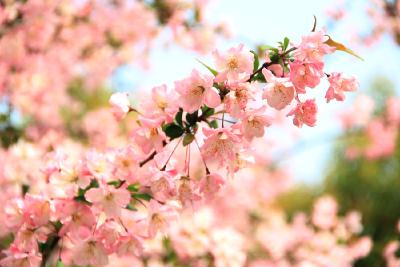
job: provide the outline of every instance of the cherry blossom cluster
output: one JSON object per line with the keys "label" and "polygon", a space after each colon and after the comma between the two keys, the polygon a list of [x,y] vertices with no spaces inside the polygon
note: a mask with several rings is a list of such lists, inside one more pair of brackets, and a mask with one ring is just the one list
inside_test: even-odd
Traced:
{"label": "cherry blossom cluster", "polygon": [[93,1],[57,1],[35,0],[17,1],[1,1],[0,6],[0,98],[8,102],[25,116],[34,118],[38,124],[53,127],[62,125],[62,117],[59,110],[63,107],[79,108],[69,93],[71,82],[78,79],[83,81],[83,88],[94,90],[103,84],[116,68],[122,64],[134,62],[144,66],[148,65],[146,58],[155,40],[163,33],[171,40],[195,51],[203,52],[210,51],[218,32],[223,32],[223,25],[210,25],[205,18],[206,1],[177,0],[135,1],[122,0],[112,1],[97,0]]}
{"label": "cherry blossom cluster", "polygon": [[[314,30],[295,46],[286,38],[276,47],[267,48],[261,59],[255,52],[247,51],[243,44],[223,52],[214,51],[215,70],[204,64],[213,75],[206,75],[194,69],[189,77],[175,82],[173,91],[163,85],[152,89],[151,96],[141,103],[139,109],[131,106],[126,93],[115,93],[110,99],[113,114],[121,121],[130,112],[134,117],[129,136],[129,142],[112,148],[91,149],[62,138],[59,142],[57,134],[43,138],[43,143],[36,147],[22,141],[4,151],[5,159],[12,163],[3,170],[4,176],[0,181],[7,186],[5,209],[0,213],[6,223],[5,233],[12,233],[14,238],[0,263],[4,266],[44,266],[49,263],[103,266],[108,264],[110,255],[142,255],[144,240],[155,238],[158,233],[168,233],[170,223],[175,221],[181,211],[193,208],[214,197],[226,182],[227,178],[255,161],[252,151],[252,144],[265,135],[265,129],[273,122],[266,112],[273,110],[283,110],[288,116],[293,116],[293,123],[299,127],[303,125],[315,126],[317,107],[314,99],[307,99],[307,93],[318,85],[323,77],[327,77],[330,85],[326,93],[326,101],[345,99],[344,93],[355,90],[357,86],[355,79],[336,72],[325,74],[323,58],[344,46],[335,42],[322,31]],[[228,230],[223,229],[209,234],[215,239],[211,244],[223,263],[233,257],[226,249],[237,240]],[[97,130],[88,123],[87,130]],[[234,266],[227,263],[220,266]]]}
{"label": "cherry blossom cluster", "polygon": [[375,102],[368,95],[359,95],[356,99],[352,107],[346,112],[341,115],[342,122],[345,128],[347,129],[351,136],[355,136],[347,145],[346,155],[350,158],[355,158],[361,156],[365,157],[368,159],[376,159],[391,156],[395,152],[400,122],[400,112],[399,108],[400,100],[398,96],[393,96],[386,99],[384,106],[383,111],[377,111],[375,107]]}

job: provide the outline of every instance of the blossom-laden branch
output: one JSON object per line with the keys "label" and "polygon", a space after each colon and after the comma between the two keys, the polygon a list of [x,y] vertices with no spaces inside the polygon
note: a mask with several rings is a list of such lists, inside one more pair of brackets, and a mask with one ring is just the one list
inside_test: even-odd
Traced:
{"label": "blossom-laden branch", "polygon": [[[293,122],[298,128],[303,125],[314,126],[316,122],[317,105],[314,99],[300,100],[307,97],[308,90],[316,87],[325,76],[323,58],[336,49],[327,43],[325,32],[315,31],[303,37],[299,44],[292,47],[287,37],[276,47],[268,47],[262,57],[240,45],[224,52],[214,51],[215,68],[208,67],[212,75],[203,74],[194,69],[190,76],[175,82],[174,90],[168,90],[165,85],[153,88],[151,98],[136,110],[131,107],[126,93],[115,93],[110,100],[116,118],[121,121],[128,112],[135,112],[137,121],[128,146],[104,152],[90,150],[75,159],[59,151],[54,151],[49,160],[41,169],[45,174],[48,187],[56,189],[38,194],[30,192],[8,203],[6,209],[7,227],[16,237],[1,262],[1,266],[15,266],[26,262],[36,267],[40,261],[43,267],[50,258],[48,251],[58,246],[60,250],[60,260],[80,265],[105,266],[109,255],[141,254],[143,239],[153,238],[158,232],[164,232],[182,209],[194,207],[201,201],[211,199],[225,183],[227,177],[242,169],[247,161],[245,154],[251,151],[253,140],[264,136],[265,128],[274,123],[267,113],[274,109],[283,110],[294,117]],[[332,73],[329,77],[330,86],[326,95],[327,101],[344,99],[344,92],[355,91],[357,84],[354,79],[339,73]],[[196,174],[191,166],[197,153],[204,166],[203,171]],[[198,149],[189,149],[194,141]],[[64,257],[64,252],[68,252],[71,257]],[[63,243],[55,242],[62,237]]]}

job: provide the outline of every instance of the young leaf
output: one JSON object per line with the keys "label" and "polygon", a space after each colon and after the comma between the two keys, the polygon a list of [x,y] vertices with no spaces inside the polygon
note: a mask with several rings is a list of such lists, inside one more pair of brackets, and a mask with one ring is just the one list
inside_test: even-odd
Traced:
{"label": "young leaf", "polygon": [[139,191],[140,185],[139,183],[136,183],[128,185],[126,189],[129,191],[135,193],[133,192],[137,192]]}
{"label": "young leaf", "polygon": [[183,110],[181,107],[175,117],[175,121],[178,125],[182,127],[183,126],[182,121]]}
{"label": "young leaf", "polygon": [[142,199],[148,201],[150,201],[152,198],[152,196],[146,193],[135,193],[137,194],[132,194],[132,197],[138,199]]}
{"label": "young leaf", "polygon": [[126,207],[126,209],[133,211],[137,211],[136,207],[133,205],[129,203]]}
{"label": "young leaf", "polygon": [[56,266],[57,267],[64,267],[65,266],[61,260],[58,260]]}
{"label": "young leaf", "polygon": [[209,127],[216,129],[218,128],[218,124],[217,120],[213,120],[213,121],[208,122]]}
{"label": "young leaf", "polygon": [[167,136],[171,138],[171,140],[179,137],[183,135],[184,131],[181,127],[175,124],[171,123],[165,126],[164,131]]}
{"label": "young leaf", "polygon": [[210,108],[205,105],[205,106],[202,107],[201,110],[202,108],[202,113],[201,117],[205,119],[205,118],[209,118],[208,117],[213,115],[215,113],[215,109],[211,108]]}
{"label": "young leaf", "polygon": [[254,55],[253,71],[254,72],[259,68],[259,64],[260,64],[259,60],[259,56],[258,55],[255,51],[251,50],[250,52]]}
{"label": "young leaf", "polygon": [[344,45],[335,41],[329,36],[328,35],[329,39],[324,43],[332,47],[334,47],[338,50],[345,52],[354,56],[358,58],[363,61],[364,61],[364,59],[355,53],[355,52],[348,48]]}
{"label": "young leaf", "polygon": [[198,59],[196,60],[205,67],[215,76],[219,75],[218,74],[218,72],[214,69],[204,63]]}
{"label": "young leaf", "polygon": [[283,48],[283,51],[286,51],[288,47],[289,43],[289,39],[290,38],[286,37],[284,39],[282,50]]}
{"label": "young leaf", "polygon": [[193,141],[195,137],[193,134],[186,134],[183,139],[183,146],[186,146],[193,142]]}

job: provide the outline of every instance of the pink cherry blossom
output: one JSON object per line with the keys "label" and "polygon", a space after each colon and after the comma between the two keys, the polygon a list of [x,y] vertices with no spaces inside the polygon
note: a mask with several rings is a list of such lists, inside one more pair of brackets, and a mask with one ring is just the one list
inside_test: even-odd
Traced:
{"label": "pink cherry blossom", "polygon": [[130,103],[128,98],[128,94],[123,92],[117,92],[119,93],[114,93],[110,98],[109,103],[110,103],[112,107],[112,111],[115,117],[119,120],[123,119],[129,111],[130,109]]}
{"label": "pink cherry blossom", "polygon": [[265,132],[264,128],[270,126],[271,124],[271,118],[265,114],[265,107],[261,107],[261,108],[254,110],[250,110],[246,111],[245,115],[242,119],[242,123],[241,123],[243,136],[248,140],[252,140],[255,137],[260,137],[264,136],[264,132]]}
{"label": "pink cherry blossom", "polygon": [[218,92],[213,86],[213,79],[211,76],[205,75],[200,74],[197,70],[193,70],[190,77],[180,81],[175,81],[175,86],[176,90],[180,96],[180,100],[179,101],[182,106],[183,110],[191,113],[197,110],[204,104],[212,108],[217,107],[221,101]]}
{"label": "pink cherry blossom", "polygon": [[324,66],[323,62],[317,62],[305,63],[301,61],[295,61],[290,64],[290,79],[296,89],[297,93],[306,93],[305,87],[314,88],[320,83],[320,79],[324,76],[323,70],[323,66]]}
{"label": "pink cherry blossom", "polygon": [[220,166],[227,164],[231,164],[235,161],[237,148],[236,147],[240,140],[238,136],[232,132],[232,129],[228,128],[215,129],[203,128],[203,132],[206,137],[205,141],[201,149],[202,155],[206,161],[214,161]]}
{"label": "pink cherry blossom", "polygon": [[85,195],[86,199],[93,204],[106,213],[107,216],[114,217],[118,217],[121,213],[121,209],[126,207],[130,201],[130,193],[126,189],[120,188],[115,188],[112,186],[103,185],[99,188],[93,188],[87,191]]}
{"label": "pink cherry blossom", "polygon": [[218,50],[213,53],[218,74],[215,79],[216,82],[222,82],[227,81],[228,83],[243,82],[247,80],[252,72],[253,68],[253,64],[254,58],[253,54],[248,51],[244,49],[244,45],[242,44],[238,46],[230,49],[224,53],[219,52]]}
{"label": "pink cherry blossom", "polygon": [[322,31],[317,31],[313,32],[308,35],[302,37],[302,41],[295,52],[295,59],[302,61],[317,62],[321,62],[324,56],[327,54],[333,53],[336,49],[324,43],[327,39],[326,35],[325,37],[325,32],[321,30]]}
{"label": "pink cherry blossom", "polygon": [[104,266],[108,264],[108,259],[107,254],[105,250],[101,244],[92,239],[88,239],[76,244],[72,252],[73,254],[73,260],[75,264],[79,265],[83,265]]}
{"label": "pink cherry blossom", "polygon": [[355,78],[353,77],[346,76],[341,73],[333,72],[335,73],[331,73],[328,79],[330,83],[330,86],[327,91],[326,94],[325,98],[327,99],[327,102],[332,101],[330,100],[335,99],[338,101],[343,101],[345,98],[345,92],[349,92],[357,90],[358,86],[358,84]]}
{"label": "pink cherry blossom", "polygon": [[270,70],[263,69],[263,74],[267,82],[267,83],[264,89],[263,98],[267,100],[268,104],[275,109],[280,110],[284,108],[292,102],[294,95],[295,90],[292,84],[288,78],[278,78],[273,75]]}
{"label": "pink cherry blossom", "polygon": [[302,127],[304,123],[305,124],[310,127],[314,127],[317,119],[316,117],[317,115],[317,109],[318,109],[314,99],[310,100],[306,100],[304,103],[300,102],[299,102],[293,110],[289,112],[287,116],[294,116],[293,120],[293,124],[297,126],[298,127]]}

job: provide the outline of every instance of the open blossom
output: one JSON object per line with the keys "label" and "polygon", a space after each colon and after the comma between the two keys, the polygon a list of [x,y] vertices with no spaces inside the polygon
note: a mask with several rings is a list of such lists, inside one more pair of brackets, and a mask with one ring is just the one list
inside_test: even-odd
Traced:
{"label": "open blossom", "polygon": [[24,251],[14,245],[12,245],[9,249],[4,251],[4,252],[6,256],[0,260],[0,265],[6,267],[39,267],[41,262],[41,257],[37,252],[33,251]]}
{"label": "open blossom", "polygon": [[329,102],[333,99],[335,99],[338,101],[343,101],[345,98],[345,92],[349,92],[357,90],[358,86],[358,84],[355,78],[356,77],[350,77],[345,75],[341,73],[334,72],[329,75],[328,81],[329,79],[330,86],[327,91],[325,97],[328,103]]}
{"label": "open blossom", "polygon": [[316,87],[319,83],[324,74],[323,70],[324,62],[313,62],[307,63],[299,61],[295,61],[290,63],[290,79],[296,89],[297,93],[306,93],[305,87],[313,88]]}
{"label": "open blossom", "polygon": [[176,102],[177,94],[174,92],[168,91],[167,85],[157,86],[152,88],[151,95],[151,100],[147,105],[143,106],[144,110],[149,111],[154,116],[164,116],[165,120],[172,121],[175,113],[178,111],[177,100]]}
{"label": "open blossom", "polygon": [[101,185],[101,188],[93,188],[87,191],[85,195],[85,198],[96,206],[102,211],[104,211],[107,216],[114,217],[118,217],[121,213],[121,209],[125,208],[128,204],[131,198],[130,194],[126,189],[122,188],[116,188],[112,186]]}
{"label": "open blossom", "polygon": [[109,102],[111,105],[114,116],[119,120],[123,119],[129,111],[130,109],[130,103],[128,98],[128,94],[124,92],[118,92],[113,94],[110,98]]}
{"label": "open blossom", "polygon": [[264,90],[263,97],[265,99],[267,99],[267,103],[272,107],[278,110],[280,110],[284,108],[292,102],[294,95],[295,90],[292,83],[288,78],[278,78],[273,75],[272,72],[264,68],[262,72],[265,77],[267,83]]}
{"label": "open blossom", "polygon": [[247,80],[251,74],[253,70],[253,65],[254,57],[252,53],[245,49],[243,43],[237,47],[231,48],[224,53],[220,53],[218,50],[213,53],[215,60],[216,66],[218,73],[215,79],[216,82],[222,82],[226,81],[229,83],[243,82]]}
{"label": "open blossom", "polygon": [[226,163],[231,164],[235,161],[236,155],[236,144],[240,142],[240,138],[231,131],[233,130],[229,128],[213,129],[207,128],[203,128],[203,132],[206,137],[205,141],[201,149],[202,155],[206,161],[217,162],[219,166],[223,166]]}
{"label": "open blossom", "polygon": [[248,103],[250,100],[254,100],[254,96],[256,89],[254,84],[248,83],[240,83],[233,87],[232,87],[228,94],[225,96],[224,101],[225,108],[227,112],[231,115],[235,117],[239,117],[242,111],[246,108]]}
{"label": "open blossom", "polygon": [[264,132],[265,132],[264,128],[270,126],[271,122],[271,118],[265,114],[265,106],[258,109],[246,111],[245,115],[242,119],[241,128],[243,135],[246,139],[251,140],[255,137],[260,137],[264,136]]}
{"label": "open blossom", "polygon": [[200,74],[197,70],[193,70],[190,77],[183,80],[177,81],[175,82],[175,86],[176,90],[180,96],[179,102],[182,107],[184,111],[191,113],[197,110],[204,104],[212,108],[216,107],[221,103],[220,97],[217,90],[213,86],[213,77],[208,75],[204,75]]}
{"label": "open blossom", "polygon": [[73,256],[73,260],[75,264],[82,266],[90,265],[95,266],[104,266],[108,264],[108,257],[106,252],[103,246],[94,240],[92,239],[87,239],[75,245],[72,252]]}
{"label": "open blossom", "polygon": [[327,54],[333,53],[335,50],[335,48],[325,44],[326,39],[325,32],[321,30],[322,31],[316,31],[302,37],[302,41],[295,52],[295,59],[302,61],[307,61],[312,62],[316,61],[318,62],[322,61],[323,57]]}
{"label": "open blossom", "polygon": [[153,197],[158,200],[161,201],[165,201],[172,197],[175,194],[174,189],[174,179],[173,175],[168,172],[164,171],[160,171],[151,176],[150,188],[152,192]]}
{"label": "open blossom", "polygon": [[26,223],[27,223],[32,227],[38,227],[48,223],[51,213],[51,207],[50,202],[46,198],[35,195],[27,194],[24,200],[24,204],[23,217]]}
{"label": "open blossom", "polygon": [[205,195],[207,199],[212,199],[219,190],[221,186],[225,185],[225,181],[223,177],[217,173],[210,173],[212,174],[208,174],[203,178],[202,178],[199,184],[199,188],[201,193]]}
{"label": "open blossom", "polygon": [[148,233],[149,237],[154,237],[159,231],[165,233],[169,225],[172,221],[176,220],[177,216],[176,209],[178,208],[173,204],[167,203],[163,205],[157,201],[152,199],[149,204],[148,225]]}
{"label": "open blossom", "polygon": [[91,228],[95,225],[96,219],[90,207],[86,205],[70,200],[61,201],[56,201],[56,215],[57,217],[63,225],[59,232],[59,235],[62,236],[68,233],[70,237],[75,238],[81,239],[86,238],[92,233]]}
{"label": "open blossom", "polygon": [[317,119],[316,117],[318,109],[314,99],[310,100],[306,100],[304,103],[300,102],[299,102],[293,110],[289,112],[287,116],[294,116],[293,120],[293,124],[297,126],[298,127],[302,127],[304,123],[305,124],[311,127],[315,126],[316,121]]}
{"label": "open blossom", "polygon": [[156,119],[139,116],[141,127],[133,132],[133,138],[138,145],[139,145],[143,152],[147,154],[151,152],[153,149],[159,152],[163,147],[163,143],[166,138],[165,133],[159,128],[163,122],[163,118],[156,118]]}

